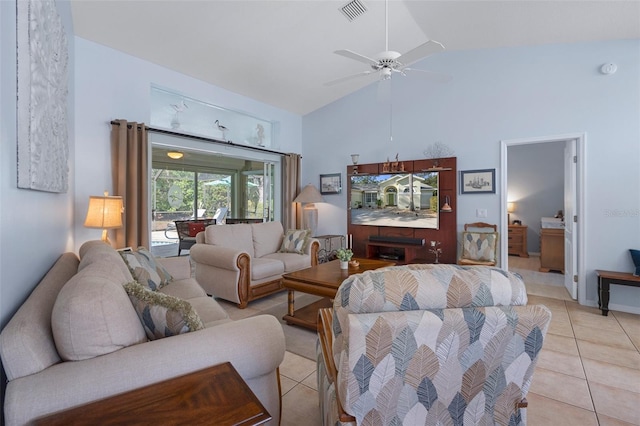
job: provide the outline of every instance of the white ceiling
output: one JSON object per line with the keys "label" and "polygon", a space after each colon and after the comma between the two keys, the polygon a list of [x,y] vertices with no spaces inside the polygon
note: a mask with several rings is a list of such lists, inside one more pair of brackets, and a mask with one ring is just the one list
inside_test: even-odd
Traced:
{"label": "white ceiling", "polygon": [[[257,100],[303,116],[376,80],[374,75],[328,87],[323,83],[348,75],[367,70],[367,65],[333,54],[337,49],[349,49],[369,57],[385,50],[385,2],[380,0],[362,0],[368,11],[350,23],[339,10],[348,0],[232,0],[113,1],[105,0],[71,0],[75,35],[102,44]],[[389,49],[404,53],[430,39],[443,43],[448,51],[586,41],[640,38],[640,0],[577,1],[573,0],[549,1],[472,1],[390,0],[389,5]],[[428,68],[428,59],[417,63],[417,68]]]}

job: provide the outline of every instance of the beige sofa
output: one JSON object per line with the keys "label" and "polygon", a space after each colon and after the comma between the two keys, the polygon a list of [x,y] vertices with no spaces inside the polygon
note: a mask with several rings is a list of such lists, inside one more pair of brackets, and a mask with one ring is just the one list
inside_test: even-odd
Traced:
{"label": "beige sofa", "polygon": [[195,277],[207,293],[219,298],[236,303],[241,308],[245,308],[250,301],[269,295],[282,290],[282,275],[291,272],[316,265],[319,242],[315,239],[309,239],[303,249],[303,253],[280,252],[285,235],[281,222],[266,222],[264,223],[223,225],[210,226],[196,236],[196,243],[190,250],[190,255],[195,265]]}
{"label": "beige sofa", "polygon": [[284,357],[285,347],[283,331],[275,317],[267,315],[232,321],[215,300],[207,295],[192,277],[188,257],[161,259],[161,263],[173,277],[172,282],[157,291],[188,301],[202,321],[203,329],[150,341],[123,286],[133,280],[127,265],[116,251],[100,241],[90,241],[80,248],[80,259],[73,253],[63,253],[0,334],[0,357],[8,380],[4,407],[5,425],[22,425],[42,416],[225,362],[229,360],[273,417],[272,425],[279,425],[280,407],[278,368]]}

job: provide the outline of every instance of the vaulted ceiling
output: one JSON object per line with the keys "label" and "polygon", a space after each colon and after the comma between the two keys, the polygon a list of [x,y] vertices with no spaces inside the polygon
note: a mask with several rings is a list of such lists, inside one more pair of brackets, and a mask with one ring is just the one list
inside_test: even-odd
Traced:
{"label": "vaulted ceiling", "polygon": [[[349,0],[232,0],[113,1],[103,0],[71,0],[74,29],[77,36],[99,43],[262,102],[303,115],[376,81],[377,75],[371,75],[327,87],[324,83],[366,70],[367,65],[334,54],[334,50],[347,49],[372,57],[385,50],[385,1],[361,0],[368,10],[350,22],[340,10]],[[620,39],[640,39],[640,0],[580,1],[576,0],[536,1],[513,0],[507,1],[407,1],[391,0],[388,5],[388,49],[403,53],[431,39],[441,42],[448,51]],[[428,68],[429,59],[416,63],[415,68]]]}

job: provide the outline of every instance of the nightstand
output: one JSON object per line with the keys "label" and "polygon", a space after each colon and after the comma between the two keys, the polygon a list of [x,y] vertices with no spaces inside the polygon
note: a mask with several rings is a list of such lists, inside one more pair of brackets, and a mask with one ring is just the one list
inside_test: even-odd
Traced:
{"label": "nightstand", "polygon": [[527,226],[519,225],[508,225],[508,255],[517,255],[525,258],[529,257],[527,250]]}

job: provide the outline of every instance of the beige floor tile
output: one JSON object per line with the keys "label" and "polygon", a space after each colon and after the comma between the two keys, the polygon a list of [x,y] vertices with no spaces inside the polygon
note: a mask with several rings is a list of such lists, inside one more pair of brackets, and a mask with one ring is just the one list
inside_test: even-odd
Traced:
{"label": "beige floor tile", "polygon": [[616,318],[635,346],[637,350],[640,350],[640,315],[621,312],[611,311],[610,315],[612,314]]}
{"label": "beige floor tile", "polygon": [[583,363],[586,374],[590,384],[593,382],[630,391],[635,392],[640,394],[640,370],[633,369],[595,360],[584,358]]}
{"label": "beige floor tile", "polygon": [[535,393],[529,392],[526,397],[529,403],[527,410],[527,426],[569,425],[592,426],[598,426],[598,421],[594,412],[555,400]]}
{"label": "beige floor tile", "polygon": [[541,283],[540,284],[527,282],[525,280],[525,286],[528,294],[558,299],[563,300],[571,300],[570,296],[565,288],[563,287]]}
{"label": "beige floor tile", "polygon": [[281,376],[284,376],[299,382],[303,380],[316,370],[316,363],[308,359],[287,351],[285,354],[284,360],[280,367],[280,372]]}
{"label": "beige floor tile", "polygon": [[285,376],[281,375],[280,377],[281,389],[281,395],[285,395],[287,393],[292,389],[299,383]]}
{"label": "beige floor tile", "polygon": [[[640,353],[635,350],[623,349],[591,342],[584,340],[576,340],[582,360],[586,358],[605,362],[629,368],[640,370]],[[547,348],[548,335],[544,343],[544,347]]]}
{"label": "beige floor tile", "polygon": [[318,426],[322,423],[319,409],[318,392],[302,384],[298,384],[295,388],[282,398],[282,415],[281,426]]}
{"label": "beige floor tile", "polygon": [[561,316],[556,315],[552,315],[552,319],[548,329],[548,333],[574,338],[574,331],[567,314],[564,315],[567,315],[567,319],[565,319]]}
{"label": "beige floor tile", "polygon": [[312,373],[304,379],[301,383],[306,386],[317,391],[317,375],[315,370],[313,373]]}
{"label": "beige floor tile", "polygon": [[539,395],[582,408],[593,411],[593,406],[586,380],[542,368],[536,368],[531,386],[529,391]]}
{"label": "beige floor tile", "polygon": [[567,337],[559,335],[548,333],[545,337],[543,347],[545,349],[563,353],[577,357],[579,356],[577,343],[575,339],[571,337]]}
{"label": "beige floor tile", "polygon": [[549,350],[544,346],[539,357],[537,367],[546,369],[580,378],[585,379],[585,375],[580,358],[560,352]]}
{"label": "beige floor tile", "polygon": [[605,345],[612,346],[624,349],[634,350],[635,348],[628,336],[622,332],[618,333],[579,325],[574,325],[573,330],[577,339]]}
{"label": "beige floor tile", "polygon": [[550,308],[550,309],[555,308],[561,309],[566,311],[565,301],[554,298],[528,294],[528,304],[542,304]]}
{"label": "beige floor tile", "polygon": [[635,423],[631,423],[610,417],[600,413],[598,413],[597,416],[599,421],[599,425],[602,426],[636,426],[639,424]]}
{"label": "beige floor tile", "polygon": [[632,392],[596,383],[590,383],[590,388],[597,413],[601,414],[636,425],[640,425],[640,393]]}
{"label": "beige floor tile", "polygon": [[596,329],[620,333],[624,333],[623,329],[618,322],[613,316],[609,316],[605,317],[601,315],[578,310],[569,310],[570,319],[572,324]]}

